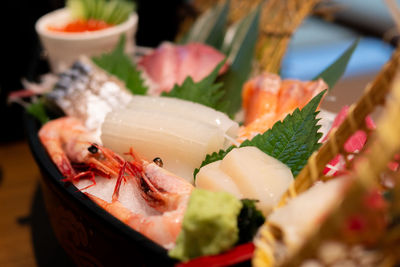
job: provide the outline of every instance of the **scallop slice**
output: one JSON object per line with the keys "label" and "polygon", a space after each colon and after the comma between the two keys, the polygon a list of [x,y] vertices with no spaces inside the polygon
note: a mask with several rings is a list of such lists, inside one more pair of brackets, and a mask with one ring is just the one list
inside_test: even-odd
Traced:
{"label": "scallop slice", "polygon": [[260,200],[259,201],[256,206],[265,214],[269,213],[278,202],[293,180],[293,176],[290,169],[285,164],[274,158],[266,154],[257,148],[249,146],[250,147],[245,147],[234,149],[226,155],[220,166],[221,170],[228,174],[240,189],[241,193],[247,198]]}
{"label": "scallop slice", "polygon": [[195,183],[196,187],[216,192],[228,192],[232,194],[238,198],[244,198],[238,187],[228,175],[220,169],[221,161],[216,161],[205,166],[201,168],[200,172],[197,174]]}
{"label": "scallop slice", "polygon": [[229,192],[237,196],[238,195],[234,188],[238,188],[240,197],[258,200],[256,204],[257,208],[261,210],[265,215],[269,213],[273,207],[277,205],[281,197],[286,191],[294,179],[290,169],[284,164],[278,160],[266,154],[257,148],[249,146],[250,147],[235,148],[226,155],[223,160],[202,167],[197,175],[196,181],[196,185],[205,189],[213,190],[217,190]]}
{"label": "scallop slice", "polygon": [[233,140],[236,139],[239,127],[237,122],[233,121],[225,114],[221,112],[200,104],[189,101],[168,97],[137,96],[134,96],[128,105],[128,109],[166,113],[184,118],[209,124],[220,128],[227,136]]}
{"label": "scallop slice", "polygon": [[101,138],[104,146],[128,158],[130,156],[124,155],[131,147],[143,158],[148,161],[152,161],[155,157],[160,157],[164,164],[164,168],[175,174],[184,178],[193,184],[193,170],[199,166],[206,155],[223,148],[224,142],[224,134],[220,128],[200,121],[184,118],[168,113],[163,113],[147,110],[119,109],[108,113],[102,127],[102,134]]}

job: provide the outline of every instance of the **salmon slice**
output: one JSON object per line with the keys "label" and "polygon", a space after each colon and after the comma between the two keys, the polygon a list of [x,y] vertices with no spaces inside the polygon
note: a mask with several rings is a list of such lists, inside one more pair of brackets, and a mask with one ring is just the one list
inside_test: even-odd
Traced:
{"label": "salmon slice", "polygon": [[267,73],[265,73],[252,79],[245,83],[242,93],[242,105],[244,110],[246,111],[245,116],[245,125],[248,125],[254,121],[258,118],[265,114],[271,114],[276,112],[278,99],[278,95],[280,90],[281,84],[281,80],[278,75]]}
{"label": "salmon slice", "polygon": [[328,88],[325,82],[321,79],[314,81],[285,80],[281,81],[280,77],[274,74],[264,73],[252,79],[245,84],[242,92],[243,108],[245,112],[245,124],[240,128],[238,141],[242,142],[247,139],[251,139],[258,134],[263,133],[272,127],[274,123],[285,118],[289,114],[293,112],[296,108],[302,108],[315,96],[324,90]]}

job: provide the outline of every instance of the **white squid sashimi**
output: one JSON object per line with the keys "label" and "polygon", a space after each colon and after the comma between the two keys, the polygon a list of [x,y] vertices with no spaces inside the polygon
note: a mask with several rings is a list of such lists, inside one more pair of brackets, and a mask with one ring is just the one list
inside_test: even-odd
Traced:
{"label": "white squid sashimi", "polygon": [[229,138],[234,139],[237,137],[238,130],[239,128],[238,123],[232,120],[225,114],[203,105],[196,103],[175,98],[167,97],[138,96],[134,96],[128,105],[128,108],[136,110],[143,110],[170,114],[189,119],[213,125],[221,129]]}
{"label": "white squid sashimi", "polygon": [[224,142],[224,133],[217,127],[198,121],[171,115],[167,113],[166,114],[149,111],[126,109],[119,109],[109,113],[106,118],[102,126],[102,134],[101,138],[104,146],[109,148],[121,155],[129,151],[131,147],[142,157],[146,160],[151,161],[156,157],[160,157],[164,164],[165,169],[193,183],[193,170],[199,166],[206,155],[223,148]]}
{"label": "white squid sashimi", "polygon": [[[257,148],[248,146],[250,147],[235,148],[226,155],[223,160],[213,163],[214,165],[202,167],[197,175],[196,182],[196,186],[213,191],[225,191],[237,196],[236,188],[238,188],[240,195],[244,198],[255,199],[259,201],[256,205],[265,215],[269,213],[273,207],[277,205],[281,197],[289,187],[293,180],[293,176],[290,169],[283,163],[276,159],[266,154]],[[231,181],[226,181],[228,176]],[[232,186],[232,182],[236,187]]]}

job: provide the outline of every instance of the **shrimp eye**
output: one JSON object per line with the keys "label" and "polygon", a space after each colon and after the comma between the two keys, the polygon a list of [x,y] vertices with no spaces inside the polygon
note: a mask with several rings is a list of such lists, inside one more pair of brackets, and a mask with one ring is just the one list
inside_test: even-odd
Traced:
{"label": "shrimp eye", "polygon": [[90,145],[92,146],[88,147],[88,151],[93,154],[96,154],[98,152],[98,148],[94,145]]}
{"label": "shrimp eye", "polygon": [[161,158],[157,157],[153,159],[153,162],[159,166],[159,167],[163,167],[163,162]]}

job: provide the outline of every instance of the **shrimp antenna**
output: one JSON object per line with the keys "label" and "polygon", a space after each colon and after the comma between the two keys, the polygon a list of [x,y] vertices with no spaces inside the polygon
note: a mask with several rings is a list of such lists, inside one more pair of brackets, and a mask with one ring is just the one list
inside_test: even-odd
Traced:
{"label": "shrimp antenna", "polygon": [[122,180],[124,178],[126,166],[127,166],[127,162],[124,162],[124,163],[119,172],[117,180],[112,197],[112,200],[113,202],[118,200],[119,196],[119,193]]}

